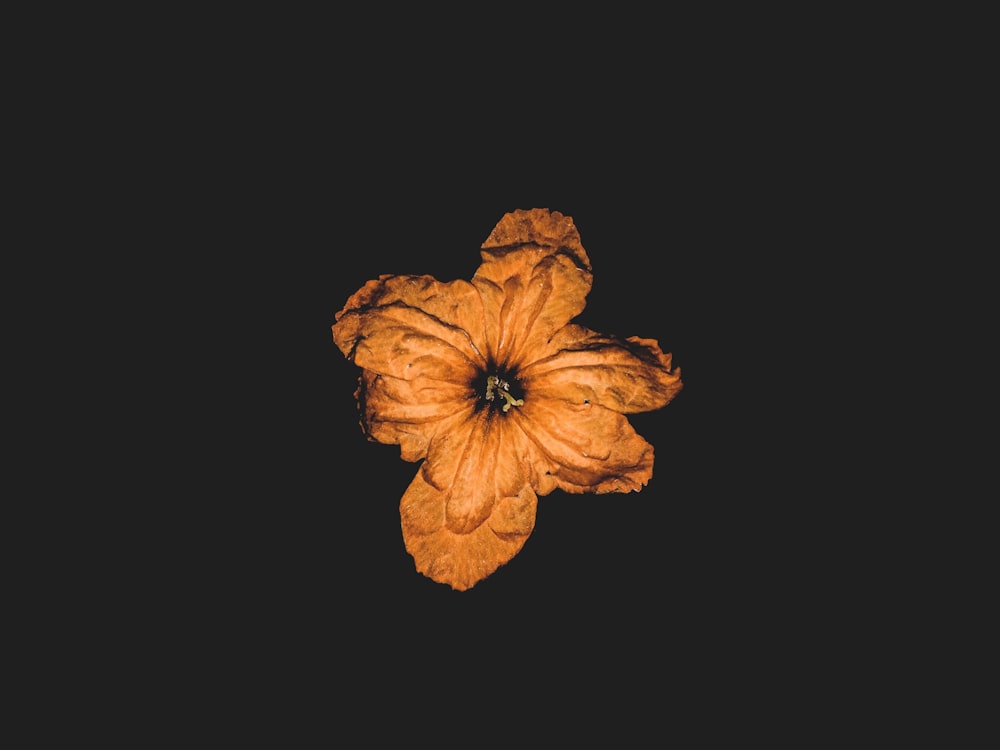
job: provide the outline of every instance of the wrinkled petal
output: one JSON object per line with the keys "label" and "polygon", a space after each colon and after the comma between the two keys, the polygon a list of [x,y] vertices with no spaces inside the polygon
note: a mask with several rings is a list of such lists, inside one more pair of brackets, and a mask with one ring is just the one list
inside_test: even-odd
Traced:
{"label": "wrinkled petal", "polygon": [[530,461],[536,466],[536,473],[548,477],[559,488],[572,493],[592,492],[597,493],[638,491],[652,478],[653,447],[636,433],[624,415],[595,403],[575,404],[556,399],[526,397],[524,405],[512,417],[512,421],[529,437],[532,448]]}
{"label": "wrinkled petal", "polygon": [[423,378],[410,381],[381,375],[372,371],[364,370],[357,394],[362,427],[372,439],[385,444],[400,444],[402,459],[414,462],[425,457],[432,438],[440,432],[447,433],[468,419],[474,408],[475,394],[470,386]]}
{"label": "wrinkled petal", "polygon": [[401,445],[401,457],[412,462],[423,458],[434,434],[450,429],[450,423],[462,421],[464,415],[471,412],[476,396],[472,383],[485,362],[469,331],[481,326],[482,310],[477,291],[467,281],[443,284],[428,276],[384,276],[369,282],[349,299],[332,328],[334,341],[348,358],[363,369],[358,395],[363,430],[375,441]]}
{"label": "wrinkled petal", "polygon": [[461,590],[467,589],[511,559],[521,548],[533,529],[537,499],[528,479],[528,444],[505,420],[487,409],[452,432],[438,435],[429,451],[429,457],[403,496],[400,507],[404,541],[419,571],[435,580]]}
{"label": "wrinkled petal", "polygon": [[[403,540],[421,573],[462,591],[472,586],[515,556],[534,528],[537,497],[559,488],[571,493],[637,491],[652,478],[653,449],[631,426],[624,414],[661,408],[681,389],[680,370],[671,371],[671,359],[654,340],[635,337],[622,340],[569,323],[583,308],[592,283],[590,263],[572,219],[557,212],[536,209],[506,214],[482,245],[482,263],[471,281],[439,282],[428,276],[383,276],[364,285],[336,316],[332,337],[343,353],[363,370],[357,395],[363,428],[371,439],[400,446],[401,457],[410,461],[426,459],[400,501]],[[511,389],[505,414],[479,392],[488,374],[511,379]]]}
{"label": "wrinkled petal", "polygon": [[439,434],[432,444],[422,470],[424,478],[433,486],[447,493],[445,521],[448,528],[458,534],[466,534],[478,527],[492,511],[495,494],[489,468],[496,466],[499,446],[499,429],[491,429],[493,420],[489,418],[489,410],[484,410],[447,432]]}
{"label": "wrinkled petal", "polygon": [[[481,525],[469,534],[457,535],[441,525],[442,505],[441,492],[425,482],[418,473],[404,495],[400,505],[404,543],[418,571],[435,581],[461,591],[467,590],[513,558],[522,548],[534,523],[536,497],[529,487],[525,487],[519,496],[504,499],[510,507],[517,508],[517,528],[529,531],[496,532],[489,524]],[[498,513],[498,522],[505,523],[508,514]]]}
{"label": "wrinkled petal", "polygon": [[383,276],[368,283],[354,295],[337,315],[332,330],[335,343],[352,362],[366,369],[406,380],[424,377],[461,383],[470,381],[477,370],[485,365],[482,353],[470,333],[482,328],[483,315],[478,293],[468,282],[458,281],[445,284],[426,276]]}
{"label": "wrinkled petal", "polygon": [[681,370],[671,371],[671,354],[663,352],[655,340],[632,337],[624,340],[599,334],[580,326],[570,325],[560,330],[538,353],[540,357],[520,370],[519,378],[524,389],[534,398],[546,398],[562,400],[577,404],[594,403],[622,413],[633,413],[658,409],[666,405],[682,389]]}
{"label": "wrinkled petal", "polygon": [[572,219],[557,212],[535,209],[530,211],[517,211],[506,214],[481,247],[483,262],[471,282],[482,295],[488,356],[495,364],[515,368],[530,358],[532,351],[584,309],[586,296],[593,284],[590,263]]}

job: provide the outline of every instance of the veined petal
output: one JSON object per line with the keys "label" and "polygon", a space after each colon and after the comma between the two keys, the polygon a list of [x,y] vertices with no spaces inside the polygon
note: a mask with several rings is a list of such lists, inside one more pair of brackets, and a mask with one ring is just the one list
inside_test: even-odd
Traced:
{"label": "veined petal", "polygon": [[350,355],[353,362],[364,369],[406,380],[416,380],[422,378],[459,384],[469,384],[475,376],[477,369],[474,363],[459,350],[438,336],[416,333],[413,328],[388,325],[382,315],[382,319],[364,328],[365,332],[358,338]]}
{"label": "veined petal", "polygon": [[[426,482],[419,472],[401,499],[401,525],[405,547],[414,559],[416,569],[433,580],[461,591],[469,589],[516,555],[523,546],[533,527],[537,500],[530,486],[526,486],[515,496],[503,498],[488,521],[467,534],[455,534],[444,523],[444,493]],[[509,508],[515,509],[514,514],[503,512]]]}
{"label": "veined petal", "polygon": [[420,573],[464,591],[516,555],[533,529],[538,496],[559,488],[571,493],[637,491],[652,477],[653,449],[631,426],[624,414],[663,407],[681,389],[680,370],[671,372],[671,357],[652,339],[616,339],[569,323],[583,308],[592,283],[590,261],[571,218],[542,208],[506,214],[482,245],[482,263],[471,281],[439,282],[429,276],[383,276],[364,285],[337,314],[332,330],[335,343],[362,371],[357,395],[364,428],[371,439],[400,445],[401,458],[411,461],[426,459],[403,497],[400,508],[403,537]]}
{"label": "veined petal", "polygon": [[473,442],[482,438],[480,421],[483,417],[482,413],[467,412],[462,414],[465,418],[449,424],[450,429],[439,431],[427,449],[427,459],[421,467],[421,471],[425,479],[433,486],[441,490],[447,490],[454,484],[462,463],[470,450],[470,446]]}
{"label": "veined petal", "polygon": [[350,298],[343,309],[334,318],[339,321],[342,315],[350,311],[358,311],[375,307],[385,307],[398,303],[420,310],[450,326],[465,332],[478,353],[483,323],[481,303],[478,298],[478,293],[468,281],[440,282],[428,275],[382,275],[378,279],[369,281]]}
{"label": "veined petal", "polygon": [[559,488],[572,493],[593,492],[597,493],[639,491],[652,477],[653,447],[636,433],[624,415],[595,403],[575,404],[556,399],[532,397],[512,416],[512,420],[530,439],[532,447],[531,462],[536,466],[536,472],[550,478]]}
{"label": "veined petal", "polygon": [[624,340],[596,333],[581,326],[571,325],[565,327],[537,350],[541,357],[518,371],[522,386],[535,398],[541,397],[562,400],[576,404],[595,403],[622,413],[650,411],[665,406],[682,389],[681,370],[671,371],[671,354],[662,352],[656,340],[633,337]]}
{"label": "veined petal", "polygon": [[530,246],[546,255],[562,252],[570,256],[582,267],[590,271],[590,262],[572,218],[555,211],[544,209],[518,210],[505,214],[482,245],[482,255],[484,263],[475,274],[502,284],[502,280],[518,275],[522,271],[520,259],[509,254],[524,246]]}
{"label": "veined petal", "polygon": [[483,298],[487,350],[491,360],[501,366],[516,367],[526,361],[531,351],[582,311],[592,283],[590,263],[572,220],[557,212],[536,209],[529,211],[515,211],[504,216],[482,246],[483,262],[471,281]]}
{"label": "veined petal", "polygon": [[472,413],[475,394],[469,386],[425,378],[409,381],[364,370],[357,394],[363,429],[373,439],[384,444],[400,444],[402,459],[409,461],[415,461],[425,457],[431,439],[439,432],[449,433],[454,425],[464,423]]}
{"label": "veined petal", "polygon": [[457,281],[445,284],[426,276],[384,276],[369,282],[350,298],[344,308],[336,314],[336,322],[332,328],[334,340],[345,356],[361,367],[406,380],[424,377],[461,382],[472,377],[476,369],[484,367],[485,359],[473,336],[482,331],[483,312],[479,294],[469,282]]}
{"label": "veined petal", "polygon": [[445,522],[450,531],[459,534],[467,534],[482,524],[492,511],[496,496],[491,468],[496,465],[500,442],[499,433],[488,410],[483,410],[449,432],[439,434],[430,447],[428,457],[422,468],[424,478],[432,485],[447,492]]}
{"label": "veined petal", "polygon": [[[472,429],[459,428],[453,433],[439,435],[429,452],[429,457],[403,496],[400,507],[404,541],[419,571],[437,581],[464,591],[511,559],[521,548],[533,529],[537,499],[527,477],[527,444],[505,419],[486,411],[466,421]],[[463,438],[468,442],[463,446],[458,444]]]}

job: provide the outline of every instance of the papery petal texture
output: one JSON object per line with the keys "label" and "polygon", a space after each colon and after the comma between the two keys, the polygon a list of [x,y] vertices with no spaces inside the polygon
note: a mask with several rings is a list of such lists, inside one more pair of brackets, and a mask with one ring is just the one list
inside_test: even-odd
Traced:
{"label": "papery petal texture", "polygon": [[362,375],[358,395],[362,427],[371,439],[386,444],[400,444],[401,458],[408,461],[416,461],[425,457],[431,440],[438,432],[448,433],[453,425],[461,425],[472,414],[474,393],[469,386],[424,378],[413,380],[405,380],[365,370]]}
{"label": "papery petal texture", "polygon": [[537,498],[528,480],[526,445],[506,420],[489,411],[483,411],[449,434],[440,434],[430,450],[430,456],[405,493],[400,506],[404,543],[415,561],[417,569],[432,579],[462,590],[470,587],[508,561],[520,550],[534,526]]}
{"label": "papery petal texture", "polygon": [[503,366],[516,368],[532,357],[532,351],[584,309],[586,296],[593,284],[590,263],[572,220],[557,212],[532,211],[506,215],[483,244],[483,262],[471,282],[481,293],[483,299],[487,349],[491,361]]}
{"label": "papery petal texture", "polygon": [[332,331],[335,343],[351,361],[363,368],[358,395],[362,425],[369,437],[380,442],[401,445],[401,457],[412,462],[424,457],[431,438],[440,429],[447,429],[441,422],[471,412],[475,395],[471,382],[486,363],[471,331],[482,331],[483,314],[478,292],[468,281],[441,283],[428,276],[383,276],[364,285],[337,315]]}
{"label": "papery petal texture", "polygon": [[360,367],[407,380],[423,377],[459,382],[486,364],[475,338],[477,331],[482,336],[483,311],[478,293],[468,281],[441,283],[428,276],[383,276],[369,282],[349,299],[345,308],[338,313],[333,328],[334,340],[347,357]]}
{"label": "papery petal texture", "polygon": [[593,492],[598,493],[639,491],[652,477],[653,447],[636,433],[624,415],[596,404],[572,404],[559,400],[543,398],[530,398],[512,420],[528,437],[532,446],[530,460],[557,487],[571,493]]}
{"label": "papery petal texture", "polygon": [[470,281],[440,282],[428,276],[382,276],[359,289],[336,316],[332,335],[341,352],[362,369],[357,394],[362,427],[372,440],[399,445],[402,459],[423,462],[399,504],[404,542],[421,574],[459,590],[469,589],[518,553],[533,530],[538,497],[559,488],[570,493],[639,491],[652,477],[654,448],[634,430],[625,415],[665,407],[681,389],[680,371],[654,339],[610,337],[570,322],[583,310],[593,282],[590,261],[572,219],[558,212],[538,209],[505,214],[481,247],[482,263]]}
{"label": "papery petal texture", "polygon": [[663,408],[681,389],[680,369],[671,372],[671,354],[663,352],[655,340],[632,337],[624,340],[596,333],[581,326],[569,324],[536,350],[539,357],[518,371],[522,386],[535,398],[545,397],[577,404],[594,403],[622,413],[642,412]]}

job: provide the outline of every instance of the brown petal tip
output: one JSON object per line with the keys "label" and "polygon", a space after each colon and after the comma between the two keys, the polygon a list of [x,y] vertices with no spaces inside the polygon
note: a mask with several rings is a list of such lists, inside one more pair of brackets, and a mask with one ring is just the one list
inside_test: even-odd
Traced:
{"label": "brown petal tip", "polygon": [[546,248],[569,251],[580,265],[591,271],[590,261],[582,245],[581,238],[572,218],[561,213],[544,208],[536,208],[528,210],[518,210],[505,214],[482,245],[484,253],[496,254],[495,251],[514,248],[527,244],[534,244]]}

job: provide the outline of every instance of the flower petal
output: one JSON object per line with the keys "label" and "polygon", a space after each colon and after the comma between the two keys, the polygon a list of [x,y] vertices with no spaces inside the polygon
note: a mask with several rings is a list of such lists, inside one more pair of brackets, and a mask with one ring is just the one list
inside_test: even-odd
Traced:
{"label": "flower petal", "polygon": [[665,406],[682,389],[681,370],[671,371],[671,354],[663,352],[655,340],[632,337],[625,340],[599,334],[580,326],[570,325],[562,329],[540,349],[540,358],[519,370],[520,385],[534,398],[543,397],[563,400],[576,404],[595,403],[622,413],[632,413],[653,410]]}
{"label": "flower petal", "polygon": [[469,533],[482,524],[492,511],[496,496],[491,468],[496,466],[499,444],[499,429],[495,428],[490,410],[484,410],[446,432],[439,433],[429,449],[428,458],[421,469],[424,477],[432,486],[447,492],[445,523],[450,530],[459,534]]}
{"label": "flower petal", "polygon": [[435,580],[461,590],[467,589],[511,559],[521,548],[533,529],[537,498],[529,482],[526,469],[528,444],[506,419],[486,409],[454,430],[436,436],[427,460],[403,496],[400,507],[404,541],[419,571]]}
{"label": "flower petal", "polygon": [[343,353],[363,370],[357,395],[363,428],[372,439],[388,444],[400,444],[402,459],[413,461],[423,458],[434,434],[449,427],[438,422],[461,421],[460,416],[471,412],[475,397],[473,382],[484,361],[479,349],[462,325],[476,326],[483,313],[478,293],[467,281],[443,284],[427,276],[384,276],[369,282],[349,299],[332,328],[334,340]]}
{"label": "flower petal", "polygon": [[485,319],[486,343],[490,360],[501,366],[515,368],[524,362],[533,350],[582,311],[592,283],[590,263],[571,218],[545,209],[534,209],[530,211],[515,211],[504,216],[482,246],[483,262],[471,282],[482,294]]}
{"label": "flower petal", "polygon": [[[537,499],[529,486],[525,486],[517,496],[503,499],[504,508],[517,508],[516,514],[517,519],[510,531],[493,529],[492,522],[478,527],[468,534],[456,534],[443,525],[444,508],[443,493],[425,482],[419,472],[404,495],[400,505],[404,543],[414,560],[416,569],[433,580],[461,591],[469,589],[515,556],[523,546],[533,526]],[[495,512],[498,524],[505,528],[509,513]]]}
{"label": "flower petal", "polygon": [[453,428],[453,424],[460,424],[468,419],[473,409],[475,393],[469,386],[425,378],[414,380],[403,380],[364,369],[357,394],[363,429],[372,439],[385,444],[400,444],[402,459],[414,462],[425,457],[432,438],[439,432],[449,433]]}
{"label": "flower petal", "polygon": [[[639,491],[652,477],[653,447],[636,433],[624,415],[596,403],[576,404],[553,398],[526,397],[524,405],[513,416],[512,420],[530,439],[532,450],[529,460],[535,467],[536,474],[544,476],[564,491],[574,493],[593,492],[597,493]],[[539,494],[547,493],[536,484]]]}
{"label": "flower petal", "polygon": [[369,282],[350,298],[344,308],[336,314],[336,322],[332,328],[334,340],[343,353],[358,366],[408,381],[423,377],[459,383],[469,382],[485,362],[479,347],[473,339],[472,332],[482,329],[483,313],[478,291],[467,281],[441,283],[428,276],[383,276]]}
{"label": "flower petal", "polygon": [[[472,280],[441,283],[428,276],[383,276],[364,285],[337,314],[332,336],[343,353],[363,370],[357,395],[364,428],[371,439],[400,445],[401,458],[411,461],[426,459],[399,504],[404,541],[420,572],[462,591],[472,586],[517,554],[534,528],[537,497],[560,487],[569,493],[638,491],[652,476],[653,449],[631,426],[624,414],[664,407],[681,388],[680,370],[671,373],[671,358],[651,339],[608,337],[568,323],[583,310],[592,282],[590,263],[571,218],[545,208],[505,214],[482,246],[482,263]],[[500,374],[518,385],[524,397],[508,397],[502,413],[476,392],[484,376]]]}

